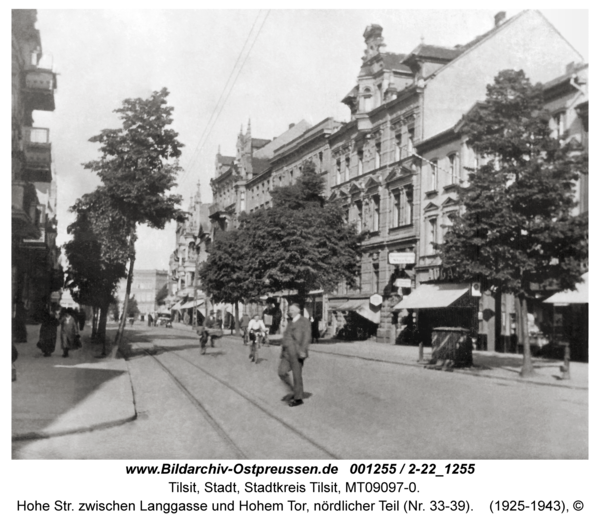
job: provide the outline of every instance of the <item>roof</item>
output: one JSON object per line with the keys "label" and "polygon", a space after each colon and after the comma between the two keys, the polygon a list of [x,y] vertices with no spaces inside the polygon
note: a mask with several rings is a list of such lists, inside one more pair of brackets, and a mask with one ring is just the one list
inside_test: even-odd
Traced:
{"label": "roof", "polygon": [[380,53],[381,58],[385,69],[391,69],[402,70],[407,72],[411,71],[403,62],[407,56],[406,54],[392,53]]}
{"label": "roof", "polygon": [[405,62],[407,62],[414,57],[437,60],[450,61],[454,59],[464,51],[460,48],[450,48],[432,45],[420,44],[406,57]]}
{"label": "roof", "polygon": [[579,64],[575,64],[572,69],[565,73],[565,74],[551,80],[543,84],[543,89],[548,90],[566,81],[570,81],[571,78],[579,72],[583,70],[588,68],[588,64],[583,63]]}
{"label": "roof", "polygon": [[276,149],[298,137],[311,127],[310,124],[303,119],[299,122],[291,127],[260,149],[255,150],[253,154],[254,158],[260,158],[267,159],[272,157]]}
{"label": "roof", "polygon": [[251,141],[251,145],[253,149],[258,149],[262,148],[266,145],[271,142],[271,140],[265,139],[256,138],[252,138]]}
{"label": "roof", "polygon": [[265,158],[260,158],[252,157],[252,174],[256,175],[260,174],[269,169],[270,163],[269,159]]}
{"label": "roof", "polygon": [[232,165],[235,161],[235,157],[231,156],[226,156],[219,154],[217,154],[217,161],[222,164],[225,165]]}

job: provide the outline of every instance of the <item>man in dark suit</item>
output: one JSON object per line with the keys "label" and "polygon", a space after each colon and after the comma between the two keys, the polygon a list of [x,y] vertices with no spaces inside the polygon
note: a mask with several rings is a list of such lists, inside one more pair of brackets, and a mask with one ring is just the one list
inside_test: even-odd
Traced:
{"label": "man in dark suit", "polygon": [[[292,304],[289,309],[290,320],[283,335],[281,357],[278,372],[279,376],[284,383],[293,391],[293,395],[289,401],[288,406],[293,407],[298,406],[303,404],[303,393],[302,370],[304,361],[308,356],[308,348],[311,338],[311,329],[310,322],[300,314],[302,308],[297,304]],[[290,370],[293,378],[293,385],[290,380],[289,375]],[[287,400],[289,396],[285,396],[283,400]]]}

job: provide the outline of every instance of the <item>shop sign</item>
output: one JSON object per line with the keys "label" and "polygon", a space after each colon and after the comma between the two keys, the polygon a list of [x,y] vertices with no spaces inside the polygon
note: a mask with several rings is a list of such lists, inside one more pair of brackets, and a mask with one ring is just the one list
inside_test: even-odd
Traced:
{"label": "shop sign", "polygon": [[379,294],[375,294],[370,297],[370,302],[373,306],[377,306],[381,305],[383,301],[383,297]]}
{"label": "shop sign", "polygon": [[395,280],[394,285],[395,287],[400,288],[411,288],[412,284],[411,279],[399,278]]}
{"label": "shop sign", "polygon": [[413,264],[415,263],[415,252],[389,252],[388,255],[388,263],[392,265]]}

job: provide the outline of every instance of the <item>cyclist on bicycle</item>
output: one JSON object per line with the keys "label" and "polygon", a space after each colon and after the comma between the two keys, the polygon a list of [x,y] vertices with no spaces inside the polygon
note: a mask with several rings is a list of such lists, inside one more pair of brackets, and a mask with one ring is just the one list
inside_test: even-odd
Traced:
{"label": "cyclist on bicycle", "polygon": [[257,313],[250,321],[248,325],[248,330],[249,336],[251,343],[251,351],[249,357],[252,362],[258,363],[258,348],[260,347],[261,339],[267,331],[267,329],[264,323],[260,318]]}

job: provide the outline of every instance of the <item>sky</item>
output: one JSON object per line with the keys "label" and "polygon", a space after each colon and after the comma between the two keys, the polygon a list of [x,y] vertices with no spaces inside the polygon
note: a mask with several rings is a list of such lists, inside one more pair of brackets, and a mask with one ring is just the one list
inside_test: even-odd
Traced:
{"label": "sky", "polygon": [[[218,147],[223,155],[235,155],[236,135],[251,122],[253,137],[271,139],[286,130],[290,124],[305,119],[314,125],[329,115],[343,121],[349,120],[349,110],[340,101],[354,87],[364,49],[363,31],[371,23],[381,24],[387,52],[408,53],[421,42],[446,46],[461,45],[492,28],[497,10],[158,10],[52,10],[38,9],[38,22],[44,54],[44,64],[58,72],[55,112],[34,112],[34,126],[50,128],[55,173],[58,183],[59,245],[67,241],[66,228],[73,218],[67,209],[83,194],[94,190],[100,180],[81,165],[98,157],[96,146],[87,140],[103,129],[120,126],[114,111],[125,98],[150,96],[151,92],[167,86],[169,105],[174,106],[174,127],[184,147],[180,163],[183,168],[175,191],[183,196],[186,209],[199,181],[203,203],[212,202],[210,184]],[[168,269],[169,256],[175,247],[175,229],[172,223],[162,231],[140,228],[135,267],[141,269]],[[584,10],[541,10],[545,16],[588,62],[588,12]],[[220,96],[222,101],[229,94],[225,104],[217,106]],[[507,10],[508,18],[519,10]],[[230,90],[223,91],[229,81]]]}

